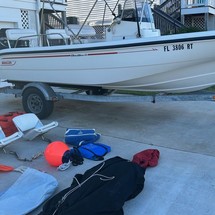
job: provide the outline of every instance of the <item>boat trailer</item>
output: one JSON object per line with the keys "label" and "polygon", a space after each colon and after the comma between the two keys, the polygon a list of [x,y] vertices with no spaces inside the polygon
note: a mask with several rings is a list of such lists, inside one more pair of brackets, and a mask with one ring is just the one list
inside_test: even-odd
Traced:
{"label": "boat trailer", "polygon": [[154,103],[159,102],[182,101],[215,101],[215,92],[211,91],[200,91],[191,93],[179,94],[170,94],[160,93],[149,95],[139,95],[125,94],[121,94],[114,92],[109,95],[88,95],[85,90],[80,90],[68,89],[57,87],[52,87],[45,83],[30,83],[26,84],[23,88],[17,89],[13,84],[6,82],[0,82],[0,93],[7,94],[12,94],[16,97],[22,97],[23,108],[25,112],[30,112],[34,113],[41,119],[48,117],[53,111],[55,102],[65,99],[70,100],[88,101],[95,102],[115,102],[138,103],[149,102]]}

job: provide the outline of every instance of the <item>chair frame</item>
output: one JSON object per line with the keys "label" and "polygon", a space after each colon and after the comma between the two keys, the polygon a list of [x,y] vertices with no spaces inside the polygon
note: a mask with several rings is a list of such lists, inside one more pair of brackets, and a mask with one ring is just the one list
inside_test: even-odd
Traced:
{"label": "chair frame", "polygon": [[11,135],[6,137],[6,136],[1,126],[0,127],[0,149],[1,147],[6,154],[6,152],[5,147],[7,146],[16,140],[20,139],[23,135],[24,134],[20,131],[16,132]]}
{"label": "chair frame", "polygon": [[[12,119],[15,125],[19,131],[23,133],[23,139],[28,140],[32,140],[37,137],[40,136],[41,136],[43,140],[50,142],[51,142],[49,139],[44,137],[44,134],[51,130],[52,129],[58,126],[58,122],[54,121],[48,124],[44,125],[43,124],[37,116],[33,113],[27,113],[15,117]],[[30,122],[31,119],[31,124]]]}

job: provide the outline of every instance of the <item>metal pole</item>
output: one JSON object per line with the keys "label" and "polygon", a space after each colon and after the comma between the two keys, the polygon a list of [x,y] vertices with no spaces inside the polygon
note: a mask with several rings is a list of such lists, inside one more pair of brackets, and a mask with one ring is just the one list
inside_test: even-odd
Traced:
{"label": "metal pole", "polygon": [[[36,29],[38,36],[39,34],[40,35],[40,20],[39,15],[41,7],[41,1],[39,0],[37,0],[36,5],[36,23],[37,29]],[[40,36],[39,36],[39,40],[38,40],[40,47],[42,45],[41,38]]]}

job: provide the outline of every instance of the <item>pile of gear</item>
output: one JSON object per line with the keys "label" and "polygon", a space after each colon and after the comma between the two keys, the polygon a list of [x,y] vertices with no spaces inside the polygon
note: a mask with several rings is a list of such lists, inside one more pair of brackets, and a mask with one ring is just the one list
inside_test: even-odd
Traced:
{"label": "pile of gear", "polygon": [[[38,136],[49,142],[43,153],[48,164],[62,171],[68,169],[71,165],[75,166],[83,164],[84,158],[101,162],[88,170],[83,174],[76,174],[70,186],[53,196],[53,194],[58,186],[57,180],[52,176],[46,173],[30,168],[23,167],[15,168],[0,164],[0,172],[15,171],[21,172],[22,174],[9,189],[4,192],[0,191],[0,215],[9,214],[17,215],[26,214],[30,212],[46,201],[39,215],[65,215],[70,214],[77,215],[84,214],[95,215],[99,214],[104,215],[122,215],[124,202],[136,197],[144,188],[145,176],[145,171],[147,167],[152,167],[157,166],[160,154],[157,149],[150,149],[144,150],[134,155],[131,161],[117,156],[105,160],[105,155],[111,151],[111,147],[105,144],[97,142],[101,136],[95,129],[71,128],[66,129],[65,134],[65,141],[51,141],[43,136],[45,133],[58,126],[58,122],[52,122],[44,126],[35,114],[28,113],[11,112],[0,117],[0,147],[7,153],[5,149],[8,145],[20,138],[31,140]],[[31,190],[30,195],[25,195],[29,190]]]}
{"label": "pile of gear", "polygon": [[95,129],[86,129],[68,128],[65,133],[65,143],[60,141],[55,141],[49,144],[46,149],[44,153],[46,159],[49,164],[53,166],[57,166],[59,170],[64,170],[68,168],[71,164],[75,166],[83,164],[84,157],[85,158],[93,160],[98,161],[104,160],[104,156],[111,151],[111,147],[105,144],[95,142],[100,139],[101,134],[96,133]]}

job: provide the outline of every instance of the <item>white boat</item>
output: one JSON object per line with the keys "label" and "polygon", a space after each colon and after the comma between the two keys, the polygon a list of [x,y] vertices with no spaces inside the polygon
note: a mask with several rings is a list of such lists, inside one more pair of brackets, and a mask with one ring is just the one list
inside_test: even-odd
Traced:
{"label": "white boat", "polygon": [[40,82],[49,84],[49,85],[73,87],[77,88],[113,90],[128,90],[158,92],[176,93],[197,91],[215,85],[215,54],[214,50],[215,44],[215,31],[189,33],[161,36],[159,30],[155,28],[151,10],[149,5],[146,0],[132,1],[126,0],[121,14],[114,18],[112,24],[106,29],[105,33],[106,37],[103,39],[96,38],[95,29],[90,25],[86,26],[72,25],[68,25],[64,32],[59,28],[59,34],[56,34],[56,29],[48,31],[47,39],[58,39],[64,35],[66,40],[70,38],[72,43],[58,46],[37,46],[33,45],[35,38],[31,30],[10,29],[5,31],[9,43],[17,38],[30,41],[31,47],[17,48],[7,48],[0,50],[0,79],[6,79],[12,83],[19,83]]}

